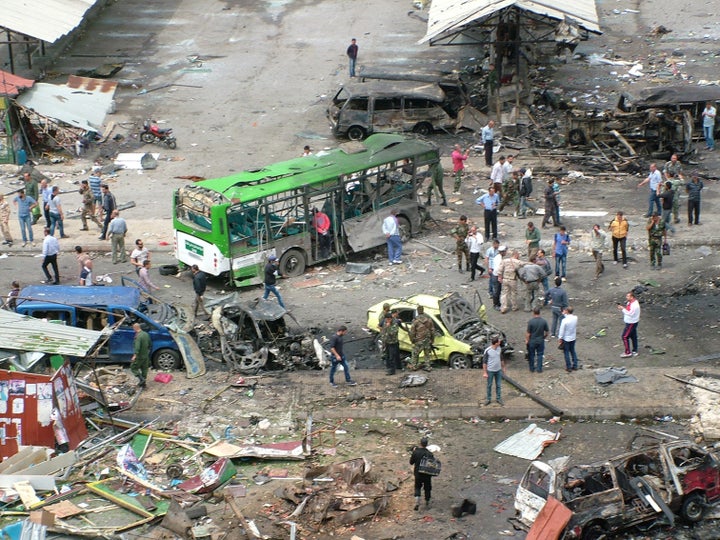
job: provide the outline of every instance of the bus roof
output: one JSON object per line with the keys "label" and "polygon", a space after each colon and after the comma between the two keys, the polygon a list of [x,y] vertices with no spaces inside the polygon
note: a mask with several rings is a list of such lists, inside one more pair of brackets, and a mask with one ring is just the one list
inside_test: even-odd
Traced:
{"label": "bus roof", "polygon": [[[229,201],[250,201],[317,182],[323,182],[334,177],[368,169],[386,163],[437,150],[435,145],[425,140],[396,134],[373,134],[364,141],[350,141],[328,151],[273,164],[257,170],[249,170],[230,176],[198,182],[196,186],[220,193]],[[285,182],[278,181],[285,178]],[[322,170],[322,174],[317,173]]]}
{"label": "bus roof", "polygon": [[82,286],[32,285],[22,289],[19,295],[21,299],[32,299],[30,300],[20,300],[18,305],[33,306],[48,304],[62,304],[88,307],[95,306],[106,306],[110,305],[119,306],[138,307],[140,298],[140,290],[134,287],[116,286]]}

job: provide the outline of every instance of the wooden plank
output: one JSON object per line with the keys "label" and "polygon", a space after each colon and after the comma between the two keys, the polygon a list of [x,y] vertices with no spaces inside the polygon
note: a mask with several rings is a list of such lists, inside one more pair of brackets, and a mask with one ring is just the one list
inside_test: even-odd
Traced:
{"label": "wooden plank", "polygon": [[526,540],[558,540],[573,514],[573,512],[552,496],[548,496],[546,504],[540,512],[527,535]]}
{"label": "wooden plank", "polygon": [[69,467],[77,462],[77,454],[74,450],[57,456],[50,459],[34,465],[30,468],[14,471],[13,474],[40,475],[53,475]]}
{"label": "wooden plank", "polygon": [[52,491],[56,488],[54,476],[38,475],[16,474],[8,475],[4,475],[0,475],[0,488],[4,489],[13,488],[13,485],[18,482],[28,482],[33,489],[44,491]]}

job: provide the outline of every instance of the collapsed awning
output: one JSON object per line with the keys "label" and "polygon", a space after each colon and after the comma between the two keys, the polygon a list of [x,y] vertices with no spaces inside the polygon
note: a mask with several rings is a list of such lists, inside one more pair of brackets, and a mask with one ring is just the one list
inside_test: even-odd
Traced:
{"label": "collapsed awning", "polygon": [[459,32],[473,24],[478,24],[491,17],[499,11],[513,7],[561,21],[570,18],[582,28],[590,32],[600,33],[599,20],[594,0],[575,0],[571,2],[562,0],[433,0],[429,13],[427,31],[426,35],[421,39],[420,43],[432,41],[439,37]]}
{"label": "collapsed awning", "polygon": [[69,33],[81,23],[88,9],[95,4],[98,0],[34,0],[30,2],[26,0],[3,0],[0,12],[0,26],[14,32],[42,40],[49,43],[53,43],[61,37]]}
{"label": "collapsed awning", "polygon": [[103,336],[102,332],[73,327],[44,321],[4,310],[0,310],[0,343],[3,349],[31,352],[38,352],[83,358],[88,354]]}
{"label": "collapsed awning", "polygon": [[23,90],[32,87],[35,81],[14,75],[8,72],[0,70],[0,95],[11,97],[15,97]]}
{"label": "collapsed awning", "polygon": [[19,96],[16,101],[19,105],[32,110],[41,115],[61,121],[72,126],[88,131],[93,131],[101,133],[106,114],[112,110],[112,104],[117,83],[112,81],[74,76],[70,76],[66,85],[56,85],[44,83],[38,83],[30,90]]}

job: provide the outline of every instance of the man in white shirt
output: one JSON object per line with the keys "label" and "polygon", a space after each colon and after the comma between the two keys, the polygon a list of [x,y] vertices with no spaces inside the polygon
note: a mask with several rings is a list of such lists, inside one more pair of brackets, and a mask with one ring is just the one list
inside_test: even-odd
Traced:
{"label": "man in white shirt", "polygon": [[[616,308],[622,312],[625,325],[622,335],[622,340],[624,345],[625,351],[621,356],[623,358],[638,356],[638,346],[637,329],[639,322],[641,312],[638,300],[635,297],[633,291],[627,293],[626,297],[627,301],[627,305],[618,304]],[[632,351],[630,346],[632,342]]]}
{"label": "man in white shirt", "polygon": [[501,189],[504,175],[505,156],[500,156],[491,171],[490,177],[492,186],[499,195]]}
{"label": "man in white shirt", "polygon": [[482,248],[483,240],[482,234],[478,231],[476,226],[472,226],[469,231],[468,235],[465,240],[470,255],[469,259],[470,271],[471,274],[470,281],[474,281],[476,270],[480,270],[480,275],[482,276],[486,269],[478,265]]}
{"label": "man in white shirt", "polygon": [[135,247],[131,253],[130,258],[131,263],[135,268],[136,274],[139,274],[140,269],[142,268],[145,260],[150,260],[149,250],[144,246],[144,243],[142,239],[136,239],[135,243]]}
{"label": "man in white shirt", "polygon": [[651,217],[654,211],[652,206],[655,205],[658,215],[662,215],[662,211],[660,203],[660,199],[657,194],[657,189],[662,181],[662,176],[655,163],[650,163],[650,171],[648,177],[638,184],[638,188],[649,183],[649,187],[650,191],[648,200],[649,202],[648,212],[644,217]]}
{"label": "man in white shirt", "polygon": [[[57,260],[57,256],[60,250],[58,239],[51,235],[50,234],[50,229],[46,226],[44,229],[44,238],[42,248],[43,261],[42,265],[42,269],[46,277],[43,283],[49,284],[51,283],[56,285],[59,284],[59,274]],[[54,281],[46,268],[51,265],[54,273]]]}
{"label": "man in white shirt", "polygon": [[484,152],[486,165],[490,167],[493,165],[492,160],[494,140],[494,126],[495,124],[493,120],[490,120],[487,125],[483,127],[481,133],[481,137],[484,148]]}
{"label": "man in white shirt", "polygon": [[711,151],[714,150],[714,129],[716,114],[716,109],[711,102],[707,102],[705,108],[702,113],[704,137],[706,141],[706,149]]}
{"label": "man in white shirt", "polygon": [[382,231],[386,238],[388,249],[388,257],[390,265],[397,264],[402,264],[401,255],[402,257],[402,244],[397,216],[397,210],[393,209],[388,217],[383,220],[382,227]]}
{"label": "man in white shirt", "polygon": [[559,344],[562,344],[563,348],[566,370],[569,373],[578,369],[578,360],[575,349],[577,330],[577,324],[578,318],[574,315],[572,306],[566,306],[563,311],[563,318],[558,333]]}

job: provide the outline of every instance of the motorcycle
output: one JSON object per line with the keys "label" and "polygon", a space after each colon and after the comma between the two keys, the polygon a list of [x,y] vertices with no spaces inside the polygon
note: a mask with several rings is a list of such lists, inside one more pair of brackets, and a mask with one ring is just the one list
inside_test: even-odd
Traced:
{"label": "motorcycle", "polygon": [[140,137],[143,143],[154,143],[156,142],[164,144],[171,149],[176,149],[177,144],[171,128],[165,129],[160,129],[156,123],[146,119],[143,124],[143,130]]}

